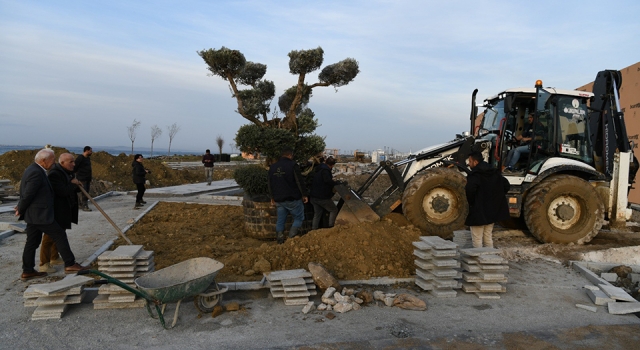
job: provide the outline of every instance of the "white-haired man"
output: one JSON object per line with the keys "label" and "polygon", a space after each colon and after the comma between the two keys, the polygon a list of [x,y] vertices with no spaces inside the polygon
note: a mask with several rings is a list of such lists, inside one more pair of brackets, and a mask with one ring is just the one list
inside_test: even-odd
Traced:
{"label": "white-haired man", "polygon": [[23,253],[22,271],[21,280],[26,280],[46,276],[47,272],[39,272],[35,270],[35,253],[41,242],[44,231],[53,239],[65,265],[65,273],[75,273],[86,268],[77,263],[69,245],[66,233],[54,220],[54,191],[47,177],[47,171],[53,167],[55,161],[52,149],[42,149],[35,155],[35,162],[28,167],[23,174],[20,186],[20,199],[15,209],[15,215],[27,222],[26,231],[27,237]]}

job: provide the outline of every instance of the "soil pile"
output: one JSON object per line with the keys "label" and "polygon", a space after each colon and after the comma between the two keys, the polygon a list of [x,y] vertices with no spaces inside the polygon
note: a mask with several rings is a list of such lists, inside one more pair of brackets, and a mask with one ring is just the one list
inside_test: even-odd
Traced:
{"label": "soil pile", "polygon": [[210,257],[225,263],[225,268],[219,273],[218,281],[243,281],[260,280],[263,272],[269,269],[276,270],[306,268],[309,262],[320,262],[339,279],[366,279],[372,277],[409,277],[415,271],[412,242],[417,240],[421,233],[410,225],[397,226],[397,222],[406,223],[401,214],[392,214],[380,222],[336,227],[312,231],[303,236],[288,240],[280,246],[273,241],[263,241],[246,237],[243,228],[244,219],[241,207],[161,202],[126,233],[131,241],[155,252],[156,270],[191,258],[200,257]]}
{"label": "soil pile", "polygon": [[[133,157],[123,153],[117,156],[102,151],[93,153],[91,157],[93,178],[90,195],[95,196],[113,190],[122,191],[135,190],[135,186],[132,182],[131,174]],[[162,160],[145,160],[143,165],[152,172],[145,177],[151,182],[150,188],[180,185],[205,181],[202,168],[177,170],[167,167]],[[21,150],[19,151],[10,151],[0,155],[0,178],[10,180],[17,190],[24,170],[32,163],[38,150]],[[232,170],[218,167],[214,171],[214,180],[218,180],[232,178]],[[57,157],[62,153],[68,152],[66,148],[52,147]]]}

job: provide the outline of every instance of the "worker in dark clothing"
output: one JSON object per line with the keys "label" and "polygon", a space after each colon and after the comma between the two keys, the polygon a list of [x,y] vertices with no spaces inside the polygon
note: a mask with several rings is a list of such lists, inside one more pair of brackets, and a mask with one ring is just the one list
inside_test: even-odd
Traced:
{"label": "worker in dark clothing", "polygon": [[203,155],[202,162],[204,165],[205,172],[205,176],[207,183],[207,185],[211,185],[213,174],[213,170],[215,159],[213,155],[211,154],[209,149],[207,149],[205,155]]}
{"label": "worker in dark clothing", "polygon": [[469,166],[472,170],[467,177],[467,183],[465,187],[466,194],[469,207],[469,213],[465,222],[470,228],[472,235],[473,248],[484,247],[493,247],[492,230],[495,222],[510,219],[508,204],[506,196],[510,186],[508,180],[502,176],[498,169],[492,167],[484,161],[481,153],[473,151],[469,156],[468,160]]}
{"label": "worker in dark clothing", "polygon": [[303,182],[299,167],[293,160],[293,152],[290,148],[285,148],[279,161],[270,166],[268,173],[268,186],[271,198],[271,203],[277,207],[276,237],[278,244],[284,243],[284,234],[285,224],[288,214],[292,214],[293,222],[289,234],[289,238],[295,237],[304,220],[304,203],[309,202]]}
{"label": "worker in dark clothing", "polygon": [[145,185],[146,180],[145,179],[146,174],[151,172],[142,165],[143,159],[142,154],[137,154],[134,156],[134,160],[132,164],[132,175],[133,181],[137,188],[136,203],[133,209],[138,209],[147,203],[143,200],[143,196],[146,190]]}
{"label": "worker in dark clothing", "polygon": [[332,199],[334,194],[333,187],[340,182],[338,182],[333,180],[332,169],[336,163],[336,160],[332,157],[328,157],[325,162],[324,158],[319,159],[320,163],[316,169],[313,178],[310,194],[310,200],[314,210],[314,215],[312,223],[312,230],[318,229],[320,222],[326,210],[329,214],[328,227],[333,227],[338,213],[338,209]]}
{"label": "worker in dark clothing", "polygon": [[[83,187],[87,193],[90,193],[90,185],[92,178],[92,169],[91,162],[92,148],[89,146],[85,146],[82,154],[78,155],[75,161],[74,171],[76,175],[76,179],[81,182]],[[79,192],[79,204],[83,211],[92,211],[88,206],[88,198],[83,194]]]}

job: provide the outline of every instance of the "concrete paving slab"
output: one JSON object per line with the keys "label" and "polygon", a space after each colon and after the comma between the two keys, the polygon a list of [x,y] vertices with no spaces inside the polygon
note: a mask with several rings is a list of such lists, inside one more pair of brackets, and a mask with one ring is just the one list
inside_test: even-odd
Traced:
{"label": "concrete paving slab", "polygon": [[476,257],[483,255],[493,255],[500,254],[501,250],[500,249],[485,247],[481,247],[479,248],[472,248],[462,249],[461,248],[460,253],[466,255]]}
{"label": "concrete paving slab", "polygon": [[599,286],[602,291],[611,298],[615,300],[625,301],[632,302],[636,302],[635,298],[634,298],[623,290],[622,288],[616,287],[614,286],[601,284]]}
{"label": "concrete paving slab", "polygon": [[82,285],[88,282],[94,280],[90,277],[82,276],[75,275],[73,276],[68,276],[60,281],[44,284],[35,284],[31,285],[31,286],[35,292],[40,292],[48,296],[48,295]]}
{"label": "concrete paving slab", "polygon": [[29,285],[23,294],[23,298],[37,298],[43,296],[63,296],[79,294],[81,293],[84,287],[83,286],[79,286],[62,291],[54,293],[45,294],[39,291],[33,287],[35,285]]}
{"label": "concrete paving slab", "polygon": [[618,277],[619,276],[615,273],[602,273],[601,272],[600,277],[609,282],[616,282]]}
{"label": "concrete paving slab", "polygon": [[143,249],[143,245],[123,245],[116,248],[109,256],[109,260],[129,260],[133,261],[135,256]]}
{"label": "concrete paving slab", "polygon": [[608,313],[613,314],[620,315],[633,313],[640,312],[640,302],[610,302],[607,304],[608,308]]}
{"label": "concrete paving slab", "polygon": [[275,271],[264,273],[264,275],[268,281],[280,281],[288,279],[297,278],[301,278],[312,277],[311,273],[303,269],[296,269],[294,270],[287,270]]}
{"label": "concrete paving slab", "polygon": [[606,305],[610,302],[614,302],[615,300],[609,297],[601,290],[597,287],[595,287],[599,289],[595,290],[587,289],[586,293],[595,305],[600,305],[598,306]]}
{"label": "concrete paving slab", "polygon": [[[148,189],[144,192],[146,197],[176,197],[193,196],[201,194],[239,188],[238,184],[232,179],[226,179],[224,180],[214,181],[208,186],[206,182],[174,186]],[[128,195],[136,195],[138,191],[129,191]]]}
{"label": "concrete paving slab", "polygon": [[421,236],[420,239],[426,243],[434,249],[442,249],[446,250],[451,249],[456,249],[458,248],[457,244],[454,243],[450,241],[445,240],[438,236]]}
{"label": "concrete paving slab", "polygon": [[415,282],[415,284],[421,288],[426,291],[432,290],[434,288],[433,284],[419,277],[416,277]]}
{"label": "concrete paving slab", "polygon": [[434,288],[428,292],[435,297],[438,298],[452,298],[457,297],[457,291],[449,289],[438,289]]}

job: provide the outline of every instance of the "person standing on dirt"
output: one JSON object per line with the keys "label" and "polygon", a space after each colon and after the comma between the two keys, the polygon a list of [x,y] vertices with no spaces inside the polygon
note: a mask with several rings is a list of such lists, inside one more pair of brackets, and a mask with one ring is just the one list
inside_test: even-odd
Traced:
{"label": "person standing on dirt", "polygon": [[333,187],[340,183],[333,180],[332,170],[337,161],[332,157],[327,158],[325,162],[323,157],[319,159],[320,163],[317,168],[313,176],[310,194],[310,200],[314,210],[314,215],[312,223],[312,230],[318,229],[321,220],[326,210],[329,214],[328,228],[333,227],[338,213],[338,209],[332,199],[334,194]]}
{"label": "person standing on dirt", "polygon": [[[92,148],[89,146],[85,146],[82,154],[78,155],[75,161],[74,171],[76,174],[76,179],[81,182],[83,187],[87,193],[90,193],[90,185],[92,178],[92,169],[91,162]],[[83,193],[79,193],[79,202],[82,210],[88,212],[92,211],[88,206],[88,199]]]}
{"label": "person standing on dirt", "polygon": [[[48,178],[54,193],[54,219],[59,226],[64,229],[71,229],[71,223],[78,224],[78,206],[77,193],[80,192],[78,185],[82,186],[82,183],[73,177],[73,173],[75,162],[72,154],[68,153],[64,153],[59,156],[59,163],[54,165],[48,173]],[[62,264],[56,247],[53,240],[45,231],[40,248],[40,262],[39,271],[51,273],[56,272],[54,265]]]}
{"label": "person standing on dirt", "polygon": [[137,188],[136,203],[133,209],[138,209],[147,203],[143,200],[143,196],[145,192],[145,178],[146,174],[151,172],[143,167],[142,163],[144,158],[143,158],[142,154],[137,154],[134,156],[134,160],[132,164],[132,175],[134,184],[136,184]]}
{"label": "person standing on dirt", "polygon": [[499,170],[492,167],[483,160],[483,156],[480,152],[474,151],[469,155],[468,159],[469,167],[473,170],[467,177],[467,183],[465,187],[466,194],[469,207],[469,212],[465,224],[469,226],[471,231],[473,248],[486,247],[493,248],[492,231],[495,222],[509,219],[510,218],[507,200],[505,195],[508,191],[510,186],[508,180],[502,176]]}
{"label": "person standing on dirt", "polygon": [[292,214],[293,222],[289,234],[289,238],[295,237],[299,228],[302,224],[304,219],[304,205],[308,200],[299,167],[293,160],[293,152],[291,148],[286,148],[282,151],[280,160],[271,165],[268,174],[268,186],[271,198],[271,203],[276,206],[277,210],[276,235],[278,244],[284,243],[284,234],[285,224],[288,214]]}
{"label": "person standing on dirt", "polygon": [[204,165],[206,181],[207,181],[207,185],[211,185],[213,174],[213,169],[215,160],[214,155],[211,154],[209,149],[207,149],[205,155],[203,155],[202,162]]}
{"label": "person standing on dirt", "polygon": [[75,273],[86,268],[76,263],[74,255],[71,250],[65,230],[54,220],[54,191],[48,179],[46,172],[53,167],[55,162],[53,149],[42,149],[36,155],[33,163],[24,171],[20,184],[20,199],[15,209],[15,215],[26,222],[26,240],[22,258],[22,273],[20,278],[24,281],[34,278],[44,277],[48,273],[35,271],[35,257],[36,251],[41,242],[43,233],[46,232],[54,241],[58,251],[64,261],[65,266],[64,273]]}

